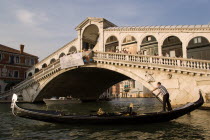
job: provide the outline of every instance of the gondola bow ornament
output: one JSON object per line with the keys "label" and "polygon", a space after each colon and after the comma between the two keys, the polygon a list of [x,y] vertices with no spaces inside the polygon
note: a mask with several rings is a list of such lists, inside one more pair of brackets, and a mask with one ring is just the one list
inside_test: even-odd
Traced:
{"label": "gondola bow ornament", "polygon": [[12,101],[11,106],[13,115],[15,115],[16,116],[14,112],[15,105],[17,101],[18,97],[17,94],[13,94],[12,99]]}

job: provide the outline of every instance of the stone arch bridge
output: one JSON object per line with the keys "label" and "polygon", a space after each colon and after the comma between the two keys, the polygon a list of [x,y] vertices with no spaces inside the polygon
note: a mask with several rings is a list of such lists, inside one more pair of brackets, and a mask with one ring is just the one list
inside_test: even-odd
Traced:
{"label": "stone arch bridge", "polygon": [[96,52],[94,58],[95,62],[79,67],[74,67],[66,69],[61,69],[59,59],[41,71],[28,78],[24,81],[18,84],[10,93],[13,92],[23,96],[24,100],[29,102],[40,101],[44,98],[55,96],[62,96],[71,95],[74,97],[78,97],[84,100],[93,100],[98,98],[101,93],[111,86],[121,81],[131,78],[142,83],[146,87],[149,89],[153,89],[157,81],[160,81],[168,88],[171,95],[172,104],[183,104],[194,100],[198,98],[198,92],[200,88],[204,95],[210,91],[210,71],[209,73],[210,65],[210,61],[176,58],[153,56],[136,55],[115,53]]}
{"label": "stone arch bridge", "polygon": [[[91,18],[89,17],[79,24],[75,29],[77,32],[77,38],[68,43],[38,63],[28,70],[26,80],[20,83],[8,92],[4,93],[4,97],[16,93],[22,95],[24,100],[30,102],[39,101],[46,97],[71,95],[86,100],[95,100],[104,91],[111,86],[123,80],[131,78],[141,83],[149,89],[153,89],[158,81],[162,82],[169,90],[171,96],[172,104],[182,104],[197,99],[198,95],[198,90],[201,89],[204,95],[210,93],[210,42],[210,25],[188,25],[166,26],[141,26],[119,27],[111,22],[103,18]],[[81,51],[86,52],[92,49],[95,53],[94,58],[95,62],[90,64],[79,67],[74,67],[66,69],[61,69],[59,59],[64,56],[73,53]]]}

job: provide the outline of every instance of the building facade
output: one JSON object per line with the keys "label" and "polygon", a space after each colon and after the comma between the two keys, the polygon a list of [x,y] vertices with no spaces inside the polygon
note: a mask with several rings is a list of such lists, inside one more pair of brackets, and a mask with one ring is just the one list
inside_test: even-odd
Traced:
{"label": "building facade", "polygon": [[111,87],[111,92],[113,97],[120,98],[136,98],[149,97],[153,97],[153,96],[150,91],[150,90],[145,87],[140,83],[132,79],[128,80],[126,80],[116,84]]}
{"label": "building facade", "polygon": [[26,72],[28,69],[37,63],[38,63],[38,57],[24,52],[24,45],[20,45],[20,50],[17,50],[0,44],[0,93],[2,93],[10,89],[18,83],[25,79],[27,77]]}

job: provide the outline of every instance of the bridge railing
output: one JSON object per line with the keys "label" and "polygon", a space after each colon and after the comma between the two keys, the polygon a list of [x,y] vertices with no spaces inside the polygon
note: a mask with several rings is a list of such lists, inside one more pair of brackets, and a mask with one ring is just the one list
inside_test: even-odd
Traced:
{"label": "bridge railing", "polygon": [[[210,70],[210,61],[204,60],[191,59],[179,58],[175,58],[159,56],[140,55],[128,54],[117,53],[101,52],[95,52],[94,54],[94,58],[97,59],[115,60],[127,62],[129,63],[130,62],[140,63],[151,64],[170,66],[179,67],[190,69],[206,70]],[[44,75],[51,72],[56,68],[60,67],[60,61],[59,59],[54,62],[54,63],[49,65],[45,68],[41,69],[41,70],[30,77],[29,77],[15,86],[11,90],[4,92],[2,97],[5,96],[10,95],[14,92],[21,88],[22,86],[27,84],[38,79]]]}
{"label": "bridge railing", "polygon": [[125,54],[118,53],[100,52],[95,52],[94,55],[95,58],[115,60],[131,62],[144,63],[156,64],[161,65],[174,66],[187,68],[194,69],[206,70],[210,70],[210,61],[206,60],[189,59],[181,58],[177,58],[158,56],[141,55]]}

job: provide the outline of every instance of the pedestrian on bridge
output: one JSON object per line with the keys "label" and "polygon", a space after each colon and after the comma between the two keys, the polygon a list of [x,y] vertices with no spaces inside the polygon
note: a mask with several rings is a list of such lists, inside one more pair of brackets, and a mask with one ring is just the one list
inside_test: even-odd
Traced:
{"label": "pedestrian on bridge", "polygon": [[169,94],[166,88],[162,85],[161,84],[160,82],[157,83],[157,87],[153,90],[152,91],[152,92],[158,89],[161,91],[156,95],[159,96],[159,94],[162,94],[163,98],[163,110],[165,113],[166,109],[166,103],[167,105],[168,112],[169,111],[173,110],[172,109],[169,98]]}

